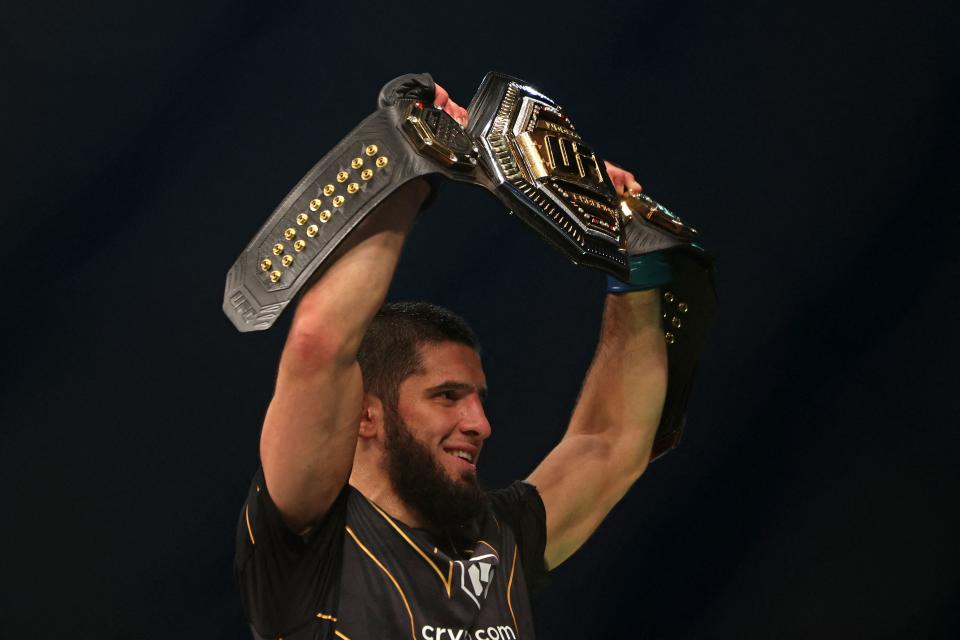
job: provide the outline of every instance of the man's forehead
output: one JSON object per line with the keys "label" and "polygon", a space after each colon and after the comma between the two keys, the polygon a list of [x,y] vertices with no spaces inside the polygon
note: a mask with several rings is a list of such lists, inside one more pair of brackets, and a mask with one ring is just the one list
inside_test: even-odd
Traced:
{"label": "man's forehead", "polygon": [[460,343],[447,341],[439,343],[426,343],[419,347],[422,366],[422,371],[416,376],[423,379],[426,384],[437,384],[443,381],[455,381],[467,383],[479,387],[486,387],[486,382],[479,354],[472,347]]}

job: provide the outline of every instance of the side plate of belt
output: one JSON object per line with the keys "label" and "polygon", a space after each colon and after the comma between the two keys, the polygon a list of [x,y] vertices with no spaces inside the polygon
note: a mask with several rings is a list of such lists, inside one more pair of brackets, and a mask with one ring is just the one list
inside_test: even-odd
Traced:
{"label": "side plate of belt", "polygon": [[467,130],[433,104],[434,83],[428,74],[410,74],[391,81],[381,89],[377,109],[344,138],[293,187],[244,250],[227,275],[223,310],[239,331],[267,330],[301,290],[321,273],[336,248],[384,199],[406,182],[417,177],[444,178],[475,184],[491,192],[519,219],[578,264],[604,271],[627,281],[629,277],[627,234],[632,254],[665,250],[675,276],[669,290],[664,290],[664,332],[671,351],[667,403],[654,451],[655,455],[676,446],[685,418],[685,410],[696,364],[716,307],[712,260],[698,243],[698,233],[649,197],[617,194],[601,159],[578,132],[561,106],[526,82],[500,73],[488,73],[470,103]]}

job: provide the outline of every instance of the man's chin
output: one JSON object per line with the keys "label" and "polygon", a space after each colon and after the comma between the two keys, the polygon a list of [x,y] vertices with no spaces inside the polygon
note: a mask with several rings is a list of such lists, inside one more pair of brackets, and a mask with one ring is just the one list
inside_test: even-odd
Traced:
{"label": "man's chin", "polygon": [[478,481],[477,480],[477,474],[475,470],[463,470],[460,474],[456,481],[462,484],[470,486],[476,486]]}
{"label": "man's chin", "polygon": [[455,469],[445,468],[445,474],[450,481],[458,485],[471,486],[476,486],[478,481],[477,478],[477,473],[475,469],[465,469],[461,468]]}
{"label": "man's chin", "polygon": [[400,498],[423,516],[424,520],[437,529],[447,529],[465,525],[481,514],[485,504],[485,497],[478,483],[475,466],[465,464],[459,460],[447,460],[438,456],[414,438],[409,428],[401,422],[395,422],[387,430],[387,449],[386,468],[394,488]]}

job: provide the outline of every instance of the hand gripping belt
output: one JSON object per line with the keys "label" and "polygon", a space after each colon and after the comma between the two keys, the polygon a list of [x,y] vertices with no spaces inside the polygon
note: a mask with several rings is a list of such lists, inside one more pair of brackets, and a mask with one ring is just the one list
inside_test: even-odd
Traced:
{"label": "hand gripping belt", "polygon": [[670,350],[667,398],[654,446],[654,458],[677,445],[681,433],[697,361],[716,311],[712,258],[696,242],[698,233],[648,196],[616,193],[602,161],[579,134],[561,106],[525,82],[502,74],[488,73],[470,103],[468,128],[464,129],[446,113],[433,106],[434,83],[428,74],[408,74],[389,82],[380,92],[378,109],[359,124],[295,185],[240,255],[227,276],[223,309],[235,326],[243,332],[268,329],[296,295],[323,272],[335,250],[372,210],[400,186],[416,177],[445,178],[475,184],[487,189],[521,220],[576,263],[601,270],[625,280],[629,278],[628,256],[664,250],[673,272],[673,282],[663,289],[664,333]]}

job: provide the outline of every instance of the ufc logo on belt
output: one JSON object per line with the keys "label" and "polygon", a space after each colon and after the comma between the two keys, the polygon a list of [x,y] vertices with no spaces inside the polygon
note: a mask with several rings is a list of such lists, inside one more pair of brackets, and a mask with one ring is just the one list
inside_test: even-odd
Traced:
{"label": "ufc logo on belt", "polygon": [[603,181],[602,174],[594,152],[588,147],[582,143],[562,136],[548,133],[543,136],[543,145],[545,149],[547,161],[552,172],[562,175],[572,176],[582,179],[589,177],[600,185]]}

